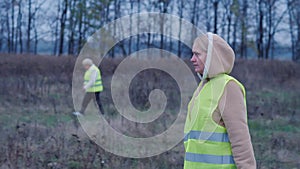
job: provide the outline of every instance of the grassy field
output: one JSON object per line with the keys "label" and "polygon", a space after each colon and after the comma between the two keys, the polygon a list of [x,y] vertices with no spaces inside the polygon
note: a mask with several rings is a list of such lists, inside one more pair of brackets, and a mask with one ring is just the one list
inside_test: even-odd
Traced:
{"label": "grassy field", "polygon": [[[103,168],[108,169],[113,168],[137,168],[141,169],[156,168],[182,168],[184,151],[182,142],[171,150],[157,156],[139,159],[121,157],[105,151],[100,147],[90,140],[71,113],[74,109],[71,95],[72,83],[72,75],[75,59],[71,57],[19,56],[6,55],[2,54],[0,62],[0,134],[0,169],[13,168],[74,168]],[[259,169],[296,169],[300,167],[300,65],[287,61],[237,60],[232,74],[245,85],[247,92],[247,97],[249,125],[257,163]],[[169,100],[166,112],[154,123],[142,125],[131,122],[121,117],[116,110],[112,101],[109,88],[112,75],[121,60],[106,59],[101,64],[105,90],[101,96],[105,111],[105,117],[114,128],[122,133],[145,137],[155,135],[162,132],[172,124],[178,113],[178,100],[179,94],[176,85],[168,75],[158,71],[142,72],[130,86],[132,103],[138,108],[149,107],[148,98],[149,92],[155,88],[161,88]],[[167,83],[159,83],[158,78],[167,79]],[[152,85],[145,86],[145,80]]]}

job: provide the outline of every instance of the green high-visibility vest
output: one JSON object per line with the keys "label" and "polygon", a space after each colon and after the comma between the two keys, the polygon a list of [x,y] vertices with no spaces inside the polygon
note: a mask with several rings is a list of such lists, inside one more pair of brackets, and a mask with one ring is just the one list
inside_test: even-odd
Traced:
{"label": "green high-visibility vest", "polygon": [[95,82],[93,86],[92,86],[85,91],[90,92],[99,92],[103,91],[103,87],[101,77],[101,73],[99,69],[94,65],[92,65],[91,68],[90,68],[85,72],[84,79],[84,85],[86,85],[90,79],[91,73],[92,71],[96,70],[97,72],[97,77]]}
{"label": "green high-visibility vest", "polygon": [[[225,74],[221,74],[209,80],[203,87],[200,92],[195,92],[188,106],[188,113],[184,130],[185,135],[184,139],[185,153],[184,169],[237,169],[232,155],[232,150],[231,145],[226,128],[218,124],[213,120],[212,115],[214,111],[218,108],[219,101],[223,94],[226,84],[231,80],[235,81],[240,87],[243,92],[244,96],[244,102],[246,107],[245,90],[242,84],[232,77]],[[202,84],[200,82],[199,88]]]}

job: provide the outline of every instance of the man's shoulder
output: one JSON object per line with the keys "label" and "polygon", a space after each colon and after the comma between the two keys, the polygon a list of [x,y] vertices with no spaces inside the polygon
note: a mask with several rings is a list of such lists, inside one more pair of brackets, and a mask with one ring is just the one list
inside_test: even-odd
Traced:
{"label": "man's shoulder", "polygon": [[100,69],[95,65],[92,65],[91,68],[92,71],[96,71]]}

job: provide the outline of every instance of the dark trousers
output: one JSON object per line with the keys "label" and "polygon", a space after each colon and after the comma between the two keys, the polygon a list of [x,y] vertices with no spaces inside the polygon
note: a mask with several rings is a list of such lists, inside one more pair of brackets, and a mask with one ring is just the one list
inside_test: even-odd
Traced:
{"label": "dark trousers", "polygon": [[93,100],[95,104],[95,101],[97,106],[98,104],[98,107],[103,115],[104,113],[101,102],[100,101],[100,92],[86,92],[83,99],[81,108],[80,113],[82,113],[83,114],[87,106],[91,100]]}

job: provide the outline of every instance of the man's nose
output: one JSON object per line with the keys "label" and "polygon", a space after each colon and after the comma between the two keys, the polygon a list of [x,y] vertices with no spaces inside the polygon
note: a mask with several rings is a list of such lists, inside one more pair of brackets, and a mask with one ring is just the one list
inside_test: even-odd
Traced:
{"label": "man's nose", "polygon": [[196,61],[195,60],[194,54],[193,54],[191,59],[189,60],[192,62]]}

